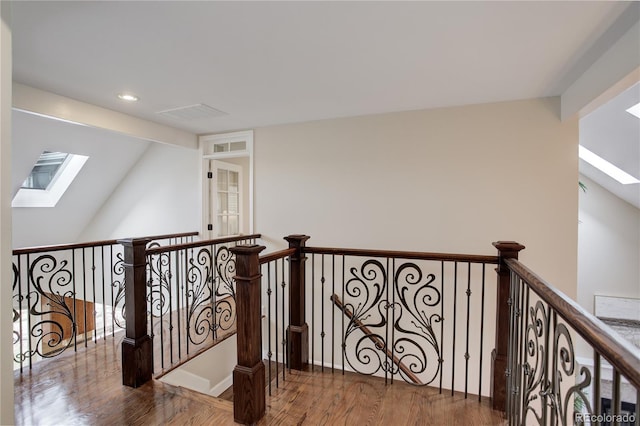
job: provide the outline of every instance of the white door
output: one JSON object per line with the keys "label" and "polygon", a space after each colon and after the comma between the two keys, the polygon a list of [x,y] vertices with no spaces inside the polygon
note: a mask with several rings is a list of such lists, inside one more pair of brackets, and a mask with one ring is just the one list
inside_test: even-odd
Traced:
{"label": "white door", "polygon": [[242,225],[242,168],[237,165],[215,160],[208,160],[209,165],[207,174],[209,207],[207,222],[208,237],[211,238],[241,234],[243,232]]}

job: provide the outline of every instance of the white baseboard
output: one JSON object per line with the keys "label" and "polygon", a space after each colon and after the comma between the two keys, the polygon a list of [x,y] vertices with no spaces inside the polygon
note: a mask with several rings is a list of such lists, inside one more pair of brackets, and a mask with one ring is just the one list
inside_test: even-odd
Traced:
{"label": "white baseboard", "polygon": [[216,385],[211,388],[208,393],[209,395],[217,397],[226,390],[233,385],[233,374],[231,374],[228,376]]}

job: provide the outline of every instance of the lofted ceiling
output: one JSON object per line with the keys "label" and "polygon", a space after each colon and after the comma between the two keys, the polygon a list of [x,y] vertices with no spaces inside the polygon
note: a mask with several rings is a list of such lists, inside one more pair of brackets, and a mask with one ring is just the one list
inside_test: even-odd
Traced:
{"label": "lofted ceiling", "polygon": [[[194,133],[204,134],[320,119],[561,95],[610,45],[605,42],[619,21],[637,22],[640,6],[626,2],[344,2],[221,2],[205,1],[83,2],[12,2],[12,21],[14,81]],[[606,105],[581,120],[581,143],[638,178],[640,173],[640,152],[637,122],[616,104],[630,101],[626,98]],[[640,185],[622,186],[581,161],[581,172],[640,209]],[[202,104],[219,111],[206,118],[158,112]],[[115,95],[127,91],[139,96],[139,102],[125,104]],[[638,95],[638,86],[625,96]]]}
{"label": "lofted ceiling", "polygon": [[[635,177],[640,179],[640,119],[625,111],[640,102],[640,82],[631,87],[580,120],[579,131],[580,144],[611,163]],[[631,184],[623,185],[586,162],[580,159],[580,172],[598,184],[636,207],[640,209],[640,184]]]}

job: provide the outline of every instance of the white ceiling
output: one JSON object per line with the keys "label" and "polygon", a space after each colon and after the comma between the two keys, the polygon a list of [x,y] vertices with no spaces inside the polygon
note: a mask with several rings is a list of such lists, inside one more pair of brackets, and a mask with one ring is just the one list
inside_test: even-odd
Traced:
{"label": "white ceiling", "polygon": [[[570,76],[583,70],[574,69],[586,52],[629,5],[617,2],[178,2],[49,2],[13,2],[14,79],[24,84],[197,133],[207,133],[326,118],[560,95]],[[181,121],[157,115],[159,111],[202,103],[229,114],[213,118]],[[136,93],[141,101],[127,105],[115,98],[117,93],[126,90]]]}
{"label": "white ceiling", "polygon": [[[640,14],[638,4],[620,2],[179,2],[62,2],[12,2],[14,80],[44,90],[199,134],[329,118],[559,95],[601,55]],[[613,103],[584,118],[580,135],[587,147],[638,177],[640,168],[638,125]],[[640,209],[640,185],[623,187],[581,162],[581,172]],[[214,118],[184,120],[161,116],[157,112],[201,103],[228,113]],[[121,91],[131,91],[141,98],[136,104],[126,104],[115,97]]]}

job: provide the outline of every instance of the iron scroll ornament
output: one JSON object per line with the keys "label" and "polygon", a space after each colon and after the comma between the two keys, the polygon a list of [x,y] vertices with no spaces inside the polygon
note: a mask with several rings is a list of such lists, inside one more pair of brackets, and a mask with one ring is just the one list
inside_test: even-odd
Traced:
{"label": "iron scroll ornament", "polygon": [[[535,306],[529,307],[529,319],[526,325],[524,362],[512,371],[521,371],[523,383],[523,411],[522,424],[535,423],[541,425],[550,424],[570,425],[579,424],[574,400],[579,400],[588,414],[595,414],[585,391],[591,385],[591,371],[583,365],[575,377],[576,360],[571,334],[565,324],[555,322],[552,332],[550,317],[553,313],[539,300]],[[575,380],[575,384],[563,391],[564,380]],[[553,338],[552,352],[547,353],[548,347],[546,343],[549,337]],[[511,391],[516,397],[519,393],[519,389],[515,386]]]}
{"label": "iron scroll ornament", "polygon": [[[72,308],[67,305],[67,300],[75,299],[75,293],[72,288],[73,276],[67,260],[58,261],[54,256],[47,254],[38,257],[29,265],[28,276],[30,287],[26,296],[27,309],[32,319],[29,331],[29,343],[26,350],[13,356],[16,362],[21,363],[32,357],[39,356],[45,358],[50,358],[60,354],[73,344],[77,329]],[[14,308],[14,321],[19,320],[20,314],[16,316],[16,312]],[[19,295],[21,305],[25,297]],[[14,264],[14,274],[17,274],[17,269]],[[23,337],[14,334],[14,339]]]}
{"label": "iron scroll ornament", "polygon": [[[346,361],[352,369],[362,374],[372,375],[381,371],[393,374],[398,374],[407,382],[417,384],[407,374],[412,373],[420,378],[420,386],[432,383],[440,375],[442,355],[439,342],[433,329],[434,324],[442,321],[441,315],[437,312],[442,302],[441,292],[433,285],[435,281],[435,274],[424,275],[421,269],[414,263],[406,262],[397,267],[393,276],[392,288],[389,288],[387,269],[380,261],[371,259],[364,262],[359,269],[355,267],[350,268],[350,277],[345,286],[345,297],[349,297],[344,308],[354,313],[345,328],[343,351]],[[400,363],[408,367],[408,372],[399,367]],[[370,333],[364,332],[365,327]]]}

